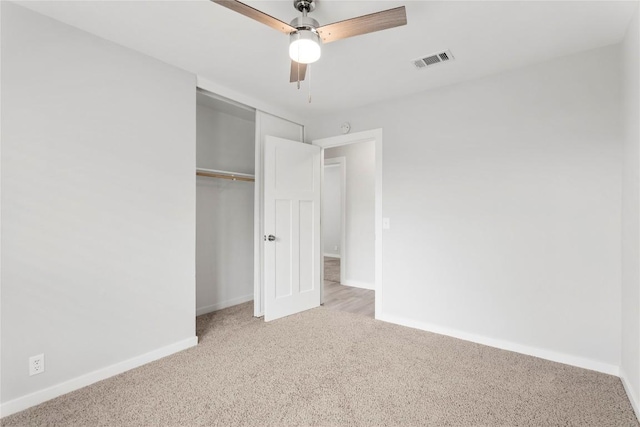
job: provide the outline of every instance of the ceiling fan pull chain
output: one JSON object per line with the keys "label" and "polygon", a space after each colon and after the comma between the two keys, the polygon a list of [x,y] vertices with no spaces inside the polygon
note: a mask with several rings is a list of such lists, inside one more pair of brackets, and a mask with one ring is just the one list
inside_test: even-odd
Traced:
{"label": "ceiling fan pull chain", "polygon": [[308,103],[311,103],[311,64],[308,64],[308,75],[309,73],[308,80]]}

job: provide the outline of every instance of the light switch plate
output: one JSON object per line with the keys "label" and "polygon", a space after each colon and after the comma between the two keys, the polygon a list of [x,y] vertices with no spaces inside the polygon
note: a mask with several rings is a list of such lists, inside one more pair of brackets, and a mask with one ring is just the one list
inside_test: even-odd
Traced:
{"label": "light switch plate", "polygon": [[390,219],[388,218],[383,218],[383,229],[390,229]]}

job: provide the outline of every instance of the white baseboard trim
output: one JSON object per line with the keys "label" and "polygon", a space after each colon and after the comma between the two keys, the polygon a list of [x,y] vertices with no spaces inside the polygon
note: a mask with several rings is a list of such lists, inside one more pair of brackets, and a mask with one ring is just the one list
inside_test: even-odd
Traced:
{"label": "white baseboard trim", "polygon": [[253,293],[251,294],[235,298],[225,301],[219,302],[215,304],[202,307],[196,308],[196,316],[198,316],[233,306],[244,303],[250,301],[254,299]]}
{"label": "white baseboard trim", "polygon": [[624,388],[627,394],[627,396],[634,410],[637,419],[640,421],[640,402],[636,393],[632,388],[630,383],[627,378],[625,371],[620,367],[620,378]]}
{"label": "white baseboard trim", "polygon": [[605,363],[567,354],[520,344],[514,342],[492,338],[445,327],[424,322],[417,321],[383,313],[376,319],[392,323],[431,332],[456,338],[488,346],[519,353],[590,370],[605,373],[610,375],[619,376],[619,367],[615,365]]}
{"label": "white baseboard trim", "polygon": [[341,255],[340,254],[324,253],[324,257],[333,258],[341,259]]}
{"label": "white baseboard trim", "polygon": [[154,361],[197,345],[198,341],[197,336],[189,338],[132,358],[97,370],[53,386],[23,396],[4,403],[0,407],[0,416],[4,417],[21,411],[44,402],[103,380]]}
{"label": "white baseboard trim", "polygon": [[374,283],[370,283],[351,280],[345,280],[344,283],[341,283],[342,285],[359,288],[371,290],[375,290],[375,285]]}

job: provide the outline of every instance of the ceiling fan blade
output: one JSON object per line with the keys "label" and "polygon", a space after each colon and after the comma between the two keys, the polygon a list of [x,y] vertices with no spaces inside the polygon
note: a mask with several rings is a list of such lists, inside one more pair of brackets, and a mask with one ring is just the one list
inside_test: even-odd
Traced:
{"label": "ceiling fan blade", "polygon": [[239,1],[233,0],[211,0],[211,1],[227,8],[248,17],[286,34],[296,31],[296,29],[288,24],[258,10]]}
{"label": "ceiling fan blade", "polygon": [[323,43],[327,43],[346,38],[378,31],[408,24],[407,23],[406,12],[404,5],[400,7],[386,10],[322,26],[317,29]]}
{"label": "ceiling fan blade", "polygon": [[307,64],[298,63],[292,60],[291,62],[290,81],[291,82],[304,81],[307,67]]}

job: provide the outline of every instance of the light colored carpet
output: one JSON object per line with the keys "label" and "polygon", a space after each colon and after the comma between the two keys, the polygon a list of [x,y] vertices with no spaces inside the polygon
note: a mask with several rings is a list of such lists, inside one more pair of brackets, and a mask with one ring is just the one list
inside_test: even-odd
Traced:
{"label": "light colored carpet", "polygon": [[3,425],[147,426],[164,425],[248,425],[271,426],[303,425],[404,426],[638,426],[619,378],[377,321],[362,316],[319,308],[268,323],[252,317],[252,304],[248,303],[197,318],[197,328],[201,343],[196,347],[61,397],[3,420]]}
{"label": "light colored carpet", "polygon": [[340,259],[336,258],[324,257],[324,280],[333,282],[340,283]]}

